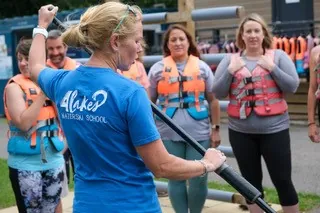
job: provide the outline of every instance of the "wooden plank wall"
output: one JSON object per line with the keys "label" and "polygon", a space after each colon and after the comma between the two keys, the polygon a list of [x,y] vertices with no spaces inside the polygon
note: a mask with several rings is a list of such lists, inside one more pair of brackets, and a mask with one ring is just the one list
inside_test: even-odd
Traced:
{"label": "wooden plank wall", "polygon": [[[269,25],[272,23],[272,0],[209,0],[211,1],[205,0],[195,0],[195,9],[218,7],[231,6],[242,6],[245,8],[246,14],[253,13],[257,13],[261,15]],[[206,21],[202,21],[196,22],[196,29],[210,29],[214,28],[218,29],[224,27],[237,26],[240,21],[237,17],[233,19],[227,19]],[[314,0],[313,4],[314,12],[314,21],[320,21],[320,0]],[[235,29],[228,29],[220,31],[220,35],[223,36],[227,35],[229,39],[233,39],[235,33]],[[197,34],[201,38],[210,40],[212,33],[211,31],[202,31]],[[315,24],[315,35],[320,34],[320,23]]]}
{"label": "wooden plank wall", "polygon": [[[260,14],[264,18],[267,23],[271,23],[272,19],[271,0],[209,0],[211,1],[203,0],[195,0],[195,9],[219,7],[232,6],[244,6],[246,14],[255,12]],[[240,21],[240,18],[234,18],[232,19],[211,20],[209,21],[200,21],[196,22],[196,29],[206,29],[210,28],[210,29],[214,28],[219,29],[219,28],[228,27],[232,26],[237,27]],[[220,36],[225,37],[226,35],[229,39],[233,39],[236,32],[236,28],[232,29],[220,30]],[[211,31],[199,31],[198,36],[203,39],[208,39],[208,40],[212,39],[212,35]]]}
{"label": "wooden plank wall", "polygon": [[290,94],[286,96],[286,99],[289,106],[289,112],[291,120],[307,121],[307,100],[308,90],[309,84],[305,82],[301,82],[297,91],[295,94]]}
{"label": "wooden plank wall", "polygon": [[[314,0],[314,20],[319,21],[320,21],[320,1],[318,0]],[[318,35],[320,32],[320,23],[316,24],[315,25],[315,35]]]}

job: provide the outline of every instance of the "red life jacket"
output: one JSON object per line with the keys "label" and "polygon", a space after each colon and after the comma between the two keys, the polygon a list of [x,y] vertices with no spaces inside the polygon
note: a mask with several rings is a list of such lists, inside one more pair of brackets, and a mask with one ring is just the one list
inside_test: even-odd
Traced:
{"label": "red life jacket", "polygon": [[[251,73],[246,67],[242,68],[234,74],[229,93],[229,98],[230,100],[227,111],[229,116],[242,119],[246,119],[250,114],[254,110],[257,115],[262,116],[269,116],[282,114],[286,112],[288,108],[287,104],[283,97],[283,94],[272,77],[269,71],[257,65]],[[274,59],[274,50],[266,50],[266,55]]]}
{"label": "red life jacket", "polygon": [[141,84],[141,82],[140,82],[142,78],[138,68],[138,63],[142,63],[135,60],[135,63],[131,65],[129,70],[127,71],[116,70],[119,71],[117,72],[128,78]]}

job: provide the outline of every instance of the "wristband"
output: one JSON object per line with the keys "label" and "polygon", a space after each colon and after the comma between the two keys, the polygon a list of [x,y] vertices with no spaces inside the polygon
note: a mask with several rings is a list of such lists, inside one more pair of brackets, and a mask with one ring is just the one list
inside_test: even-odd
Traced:
{"label": "wristband", "polygon": [[205,170],[204,173],[199,177],[204,177],[208,172],[207,168],[207,164],[202,160],[196,160],[194,161],[199,162],[204,166]]}
{"label": "wristband", "polygon": [[311,122],[307,124],[309,125],[307,126],[310,126],[314,124],[315,124],[315,122]]}
{"label": "wristband", "polygon": [[33,29],[33,32],[32,37],[34,38],[36,34],[42,34],[45,38],[46,40],[48,36],[48,33],[46,29],[39,27],[37,27]]}
{"label": "wristband", "polygon": [[214,124],[210,127],[215,130],[219,130],[220,128],[220,126],[215,124]]}

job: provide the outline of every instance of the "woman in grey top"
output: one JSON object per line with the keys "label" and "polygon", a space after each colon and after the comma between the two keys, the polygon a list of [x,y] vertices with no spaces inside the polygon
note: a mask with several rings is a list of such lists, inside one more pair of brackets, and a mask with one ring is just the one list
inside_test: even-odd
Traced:
{"label": "woman in grey top", "polygon": [[[205,148],[216,147],[220,144],[219,125],[220,110],[218,100],[214,98],[212,91],[213,75],[211,70],[207,64],[199,59],[200,55],[191,36],[183,26],[179,25],[171,25],[164,36],[163,49],[165,58],[152,66],[149,72],[150,88],[150,97],[153,102],[158,103],[158,106],[180,126],[193,137]],[[200,213],[203,207],[207,193],[207,174],[202,177],[189,179],[189,187],[187,191],[186,181],[169,180],[168,188],[170,200],[176,213],[184,213],[189,212]],[[172,130],[162,121],[156,118],[156,123],[162,139],[169,153],[185,159],[193,160],[197,160],[201,159],[201,155]],[[209,110],[205,104],[204,101],[209,103]],[[212,129],[210,126],[212,121]]]}
{"label": "woman in grey top", "polygon": [[[213,91],[217,98],[223,98],[229,96],[228,114],[229,118],[229,138],[242,175],[252,184],[263,193],[262,181],[261,156],[264,158],[270,175],[279,195],[279,199],[285,213],[295,213],[299,211],[297,194],[293,185],[291,178],[291,158],[289,128],[289,118],[286,101],[284,99],[284,93],[294,93],[299,85],[299,79],[294,65],[289,57],[281,50],[271,50],[272,38],[263,19],[257,14],[250,14],[242,20],[239,26],[236,37],[238,47],[243,50],[238,54],[229,55],[224,58],[219,65],[216,71],[213,87]],[[258,206],[249,204],[248,206],[251,213],[258,213],[263,212]]]}

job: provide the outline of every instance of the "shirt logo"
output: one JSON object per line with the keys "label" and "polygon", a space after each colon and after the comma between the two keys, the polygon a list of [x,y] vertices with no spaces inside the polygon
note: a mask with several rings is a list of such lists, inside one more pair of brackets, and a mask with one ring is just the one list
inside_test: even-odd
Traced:
{"label": "shirt logo", "polygon": [[66,112],[72,113],[78,110],[81,111],[85,111],[83,110],[94,112],[101,106],[106,102],[108,94],[107,92],[103,90],[99,90],[94,93],[93,94],[90,101],[86,96],[80,97],[78,97],[78,90],[73,90],[75,91],[68,91],[60,103],[60,108],[65,108]]}

